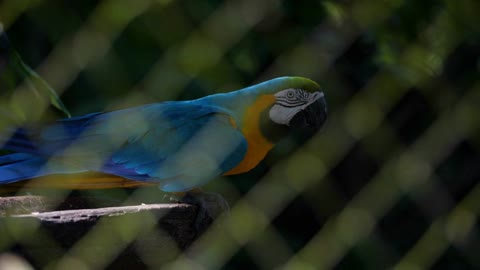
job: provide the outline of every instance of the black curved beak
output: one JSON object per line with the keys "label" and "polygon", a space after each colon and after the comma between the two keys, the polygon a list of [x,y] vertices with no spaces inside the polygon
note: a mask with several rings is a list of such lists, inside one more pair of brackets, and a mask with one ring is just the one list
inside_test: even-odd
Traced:
{"label": "black curved beak", "polygon": [[315,101],[309,105],[303,110],[297,113],[290,121],[289,126],[295,129],[306,129],[314,131],[320,130],[323,126],[327,118],[327,107],[325,98],[323,93],[317,92],[319,97]]}

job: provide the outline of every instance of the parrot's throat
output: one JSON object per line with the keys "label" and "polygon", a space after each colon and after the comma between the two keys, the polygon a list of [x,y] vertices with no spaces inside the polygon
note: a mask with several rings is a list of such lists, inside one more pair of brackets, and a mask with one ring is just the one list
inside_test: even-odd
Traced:
{"label": "parrot's throat", "polygon": [[262,95],[257,98],[255,102],[248,107],[244,115],[240,129],[246,138],[248,146],[244,159],[234,168],[225,174],[226,175],[239,174],[250,170],[257,166],[260,161],[263,160],[267,153],[273,148],[274,144],[263,134],[261,126],[262,125],[261,120],[263,112],[268,110],[275,102],[275,97],[272,95]]}

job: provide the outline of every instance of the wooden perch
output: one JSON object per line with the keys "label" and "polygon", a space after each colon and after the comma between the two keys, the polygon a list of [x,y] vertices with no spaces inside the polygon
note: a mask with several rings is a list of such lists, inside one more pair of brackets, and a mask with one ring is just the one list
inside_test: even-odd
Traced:
{"label": "wooden perch", "polygon": [[[54,211],[50,211],[54,206],[49,199],[39,196],[0,197],[0,213],[11,215],[0,218],[0,246],[25,258],[36,268],[42,268],[57,261],[72,247],[76,250],[84,248],[81,242],[88,242],[86,253],[94,251],[96,259],[90,262],[86,254],[87,267],[101,263],[100,268],[123,269],[143,269],[156,267],[174,259],[178,252],[186,248],[198,237],[200,232],[208,228],[212,220],[208,216],[200,220],[196,220],[198,207],[193,205],[180,203],[160,204],[144,204],[140,205]],[[219,211],[218,202],[207,201],[207,211]],[[110,254],[112,249],[116,255],[104,262],[102,260],[110,257],[101,254]]]}

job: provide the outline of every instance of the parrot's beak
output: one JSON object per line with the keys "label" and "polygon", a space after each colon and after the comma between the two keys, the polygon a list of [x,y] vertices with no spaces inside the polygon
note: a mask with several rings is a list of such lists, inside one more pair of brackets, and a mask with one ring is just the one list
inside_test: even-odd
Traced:
{"label": "parrot's beak", "polygon": [[315,100],[302,110],[297,113],[290,121],[289,126],[295,129],[306,129],[314,131],[321,129],[325,122],[327,118],[327,107],[325,98],[323,92],[314,93]]}

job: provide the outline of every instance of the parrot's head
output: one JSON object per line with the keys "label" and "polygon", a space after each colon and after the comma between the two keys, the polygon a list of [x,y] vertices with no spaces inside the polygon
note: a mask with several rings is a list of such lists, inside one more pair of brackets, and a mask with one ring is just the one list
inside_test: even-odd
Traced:
{"label": "parrot's head", "polygon": [[240,120],[239,125],[245,135],[259,138],[255,135],[250,135],[259,129],[262,136],[271,143],[276,143],[292,134],[307,137],[314,134],[321,129],[327,118],[327,107],[324,93],[320,90],[320,86],[315,82],[309,79],[300,77],[279,77],[238,91],[225,94],[213,95],[206,98],[212,99],[214,104],[224,104],[229,108],[236,112],[242,117],[235,118]]}
{"label": "parrot's head", "polygon": [[297,129],[304,129],[304,128],[317,130],[321,128],[326,121],[327,113],[327,108],[324,93],[319,91],[313,92],[308,92],[302,89],[297,89],[290,88],[281,91],[275,94],[275,104],[269,109],[269,118],[275,123]]}
{"label": "parrot's head", "polygon": [[301,88],[287,88],[274,93],[274,103],[264,112],[262,128],[262,132],[270,141],[275,142],[285,137],[289,133],[303,134],[308,137],[314,134],[322,128],[327,118],[327,107],[324,93],[317,88],[313,92],[310,88],[308,91]]}

